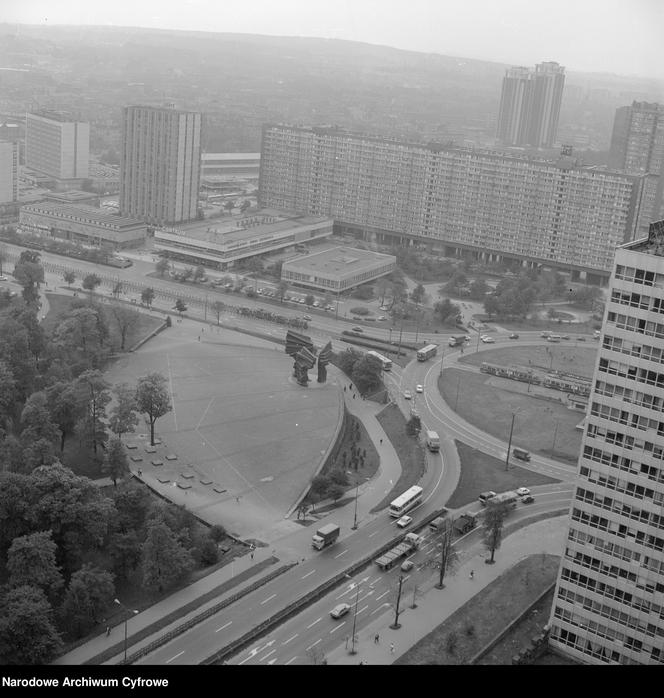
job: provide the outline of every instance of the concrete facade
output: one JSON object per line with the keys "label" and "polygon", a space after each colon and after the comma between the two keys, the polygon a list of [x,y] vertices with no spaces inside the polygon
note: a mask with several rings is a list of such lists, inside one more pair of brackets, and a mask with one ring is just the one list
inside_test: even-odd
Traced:
{"label": "concrete facade", "polygon": [[582,444],[576,491],[570,510],[568,536],[557,583],[551,618],[551,646],[577,659],[592,664],[664,664],[664,423],[662,415],[664,403],[664,220],[652,226],[649,238],[617,248],[588,412]]}
{"label": "concrete facade", "polygon": [[69,180],[84,179],[88,177],[89,157],[89,124],[73,120],[66,113],[46,112],[26,114],[25,163],[27,167],[60,180]]}
{"label": "concrete facade", "polygon": [[15,202],[18,200],[19,183],[18,172],[18,144],[15,142],[6,142],[0,141],[0,204]]}

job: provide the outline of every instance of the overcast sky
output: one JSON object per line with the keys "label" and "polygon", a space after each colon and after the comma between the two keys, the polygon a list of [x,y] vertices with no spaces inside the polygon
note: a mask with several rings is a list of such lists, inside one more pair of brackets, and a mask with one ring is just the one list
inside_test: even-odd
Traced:
{"label": "overcast sky", "polygon": [[530,66],[545,60],[554,60],[572,70],[607,72],[664,78],[662,35],[664,28],[664,0],[452,0],[0,0],[0,21],[37,24],[97,24],[349,39],[413,50]]}

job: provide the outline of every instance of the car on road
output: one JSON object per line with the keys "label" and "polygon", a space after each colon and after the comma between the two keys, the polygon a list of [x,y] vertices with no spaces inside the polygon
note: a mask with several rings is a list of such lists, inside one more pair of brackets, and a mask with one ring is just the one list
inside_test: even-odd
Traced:
{"label": "car on road", "polygon": [[545,338],[547,338],[551,336],[551,332],[547,331],[543,331],[540,335],[540,337]]}
{"label": "car on road", "polygon": [[493,337],[485,335],[486,336],[481,337],[482,342],[485,343],[495,343],[495,341]]}
{"label": "car on road", "polygon": [[563,340],[570,340],[570,336],[568,335],[562,335],[561,338]]}
{"label": "car on road", "polygon": [[325,310],[329,311],[334,310],[334,307],[331,305],[329,304],[325,306]]}
{"label": "car on road", "polygon": [[403,394],[403,397],[408,400],[412,399],[412,395],[411,391],[407,390],[405,390]]}
{"label": "car on road", "polygon": [[525,504],[529,504],[534,502],[534,498],[532,495],[528,495],[524,497],[523,497],[521,501]]}
{"label": "car on road", "polygon": [[382,315],[377,318],[379,322],[380,321],[385,321],[387,320],[386,316]]}
{"label": "car on road", "polygon": [[344,616],[351,610],[351,606],[347,603],[343,603],[336,606],[331,610],[330,614],[333,619],[338,619]]}
{"label": "car on road", "polygon": [[298,302],[301,304],[305,304],[305,300],[304,298],[300,298]]}
{"label": "car on road", "polygon": [[407,560],[402,563],[401,567],[401,571],[406,572],[408,572],[413,569],[415,563],[411,560]]}
{"label": "car on road", "polygon": [[308,315],[303,315],[303,319],[307,321],[311,321],[312,319],[312,317]]}
{"label": "car on road", "polygon": [[515,333],[511,333],[509,336],[509,339],[519,339],[519,334]]}
{"label": "car on road", "polygon": [[388,307],[383,305],[382,307],[381,305],[379,309],[382,311],[387,311],[389,308]]}
{"label": "car on road", "polygon": [[409,515],[405,515],[396,521],[396,525],[401,528],[404,528],[408,526],[413,521],[412,517],[408,516]]}
{"label": "car on road", "polygon": [[6,281],[8,280],[6,276],[2,275],[0,275],[0,281]]}
{"label": "car on road", "polygon": [[419,384],[416,387],[416,392],[419,393],[423,393],[423,385]]}
{"label": "car on road", "polygon": [[318,301],[314,301],[313,306],[316,307],[320,307],[320,303]]}
{"label": "car on road", "polygon": [[363,328],[358,326],[355,326],[351,329],[355,332],[363,332]]}
{"label": "car on road", "polygon": [[528,488],[524,487],[520,487],[516,489],[516,493],[520,496],[525,496],[530,494],[530,490]]}
{"label": "car on road", "polygon": [[582,341],[585,342],[586,340],[587,339],[583,336],[578,336],[577,339],[578,341]]}

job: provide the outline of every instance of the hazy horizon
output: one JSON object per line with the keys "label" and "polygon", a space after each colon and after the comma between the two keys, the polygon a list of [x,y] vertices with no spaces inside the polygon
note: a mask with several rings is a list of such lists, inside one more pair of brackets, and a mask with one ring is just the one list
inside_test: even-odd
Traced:
{"label": "hazy horizon", "polygon": [[533,65],[545,61],[556,61],[571,71],[605,73],[663,80],[664,74],[658,54],[658,31],[664,24],[664,3],[659,0],[560,0],[553,6],[540,7],[534,12],[535,3],[523,0],[467,0],[463,3],[431,0],[411,0],[404,14],[403,4],[393,0],[340,0],[333,4],[315,0],[254,0],[249,7],[221,6],[213,0],[146,0],[139,4],[118,0],[110,6],[91,0],[61,0],[56,4],[43,0],[7,0],[0,8],[0,22],[19,25],[38,25],[103,26],[305,38],[341,39],[419,52],[516,65]]}

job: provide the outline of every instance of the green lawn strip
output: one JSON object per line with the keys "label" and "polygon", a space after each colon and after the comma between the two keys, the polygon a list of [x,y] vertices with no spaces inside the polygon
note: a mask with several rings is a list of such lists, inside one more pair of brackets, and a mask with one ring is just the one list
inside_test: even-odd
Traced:
{"label": "green lawn strip", "polygon": [[[575,427],[583,420],[583,413],[569,409],[561,403],[527,392],[527,384],[494,376],[449,368],[444,371],[442,378],[438,376],[438,388],[444,399],[462,418],[508,444],[512,415],[515,414],[512,442],[512,447],[519,447],[550,457],[555,443],[555,459],[575,465],[580,451],[582,432]],[[564,393],[552,390],[556,397],[564,398]]]}
{"label": "green lawn strip", "polygon": [[395,450],[401,465],[402,471],[398,480],[391,491],[369,513],[375,513],[385,508],[395,497],[404,492],[413,485],[418,483],[424,474],[426,461],[423,447],[417,438],[409,436],[406,431],[406,420],[397,405],[389,405],[376,416]]}
{"label": "green lawn strip", "polygon": [[[398,659],[394,664],[413,665],[429,664],[456,665],[465,664],[497,636],[541,595],[556,577],[560,560],[559,556],[544,554],[529,555],[504,573],[476,595]],[[446,590],[433,590],[429,593],[446,594]]]}
{"label": "green lawn strip", "polygon": [[479,493],[491,490],[499,492],[515,489],[522,486],[532,486],[556,483],[560,480],[513,465],[506,471],[504,462],[455,439],[455,445],[460,458],[461,472],[458,485],[446,506],[453,509],[459,508],[478,500]]}
{"label": "green lawn strip", "polygon": [[595,342],[575,344],[573,339],[559,343],[534,346],[522,346],[516,345],[479,352],[467,353],[459,359],[459,363],[469,364],[479,366],[484,362],[507,366],[513,365],[527,367],[531,365],[548,371],[551,367],[556,370],[572,373],[591,379],[594,371],[598,347]]}

